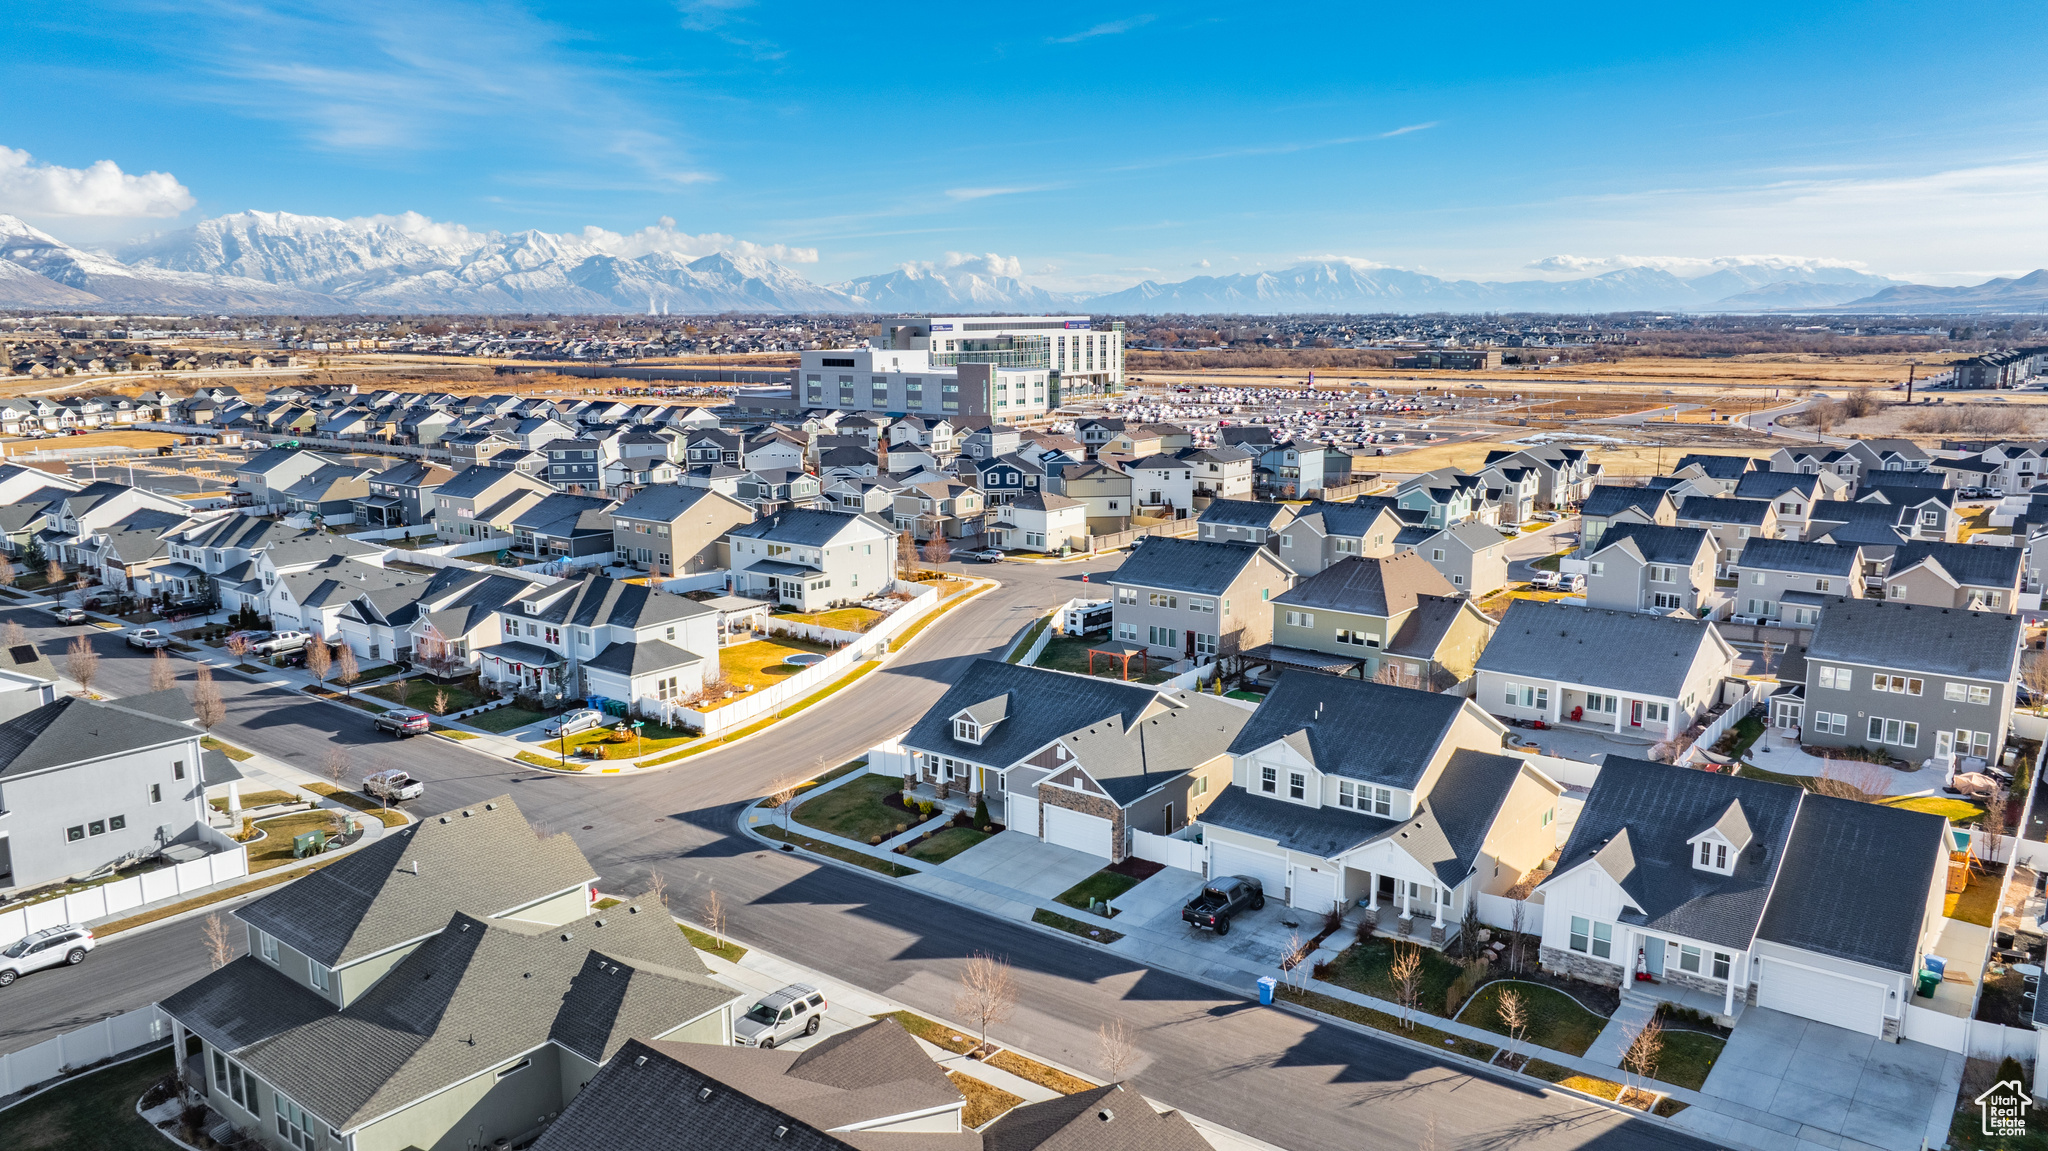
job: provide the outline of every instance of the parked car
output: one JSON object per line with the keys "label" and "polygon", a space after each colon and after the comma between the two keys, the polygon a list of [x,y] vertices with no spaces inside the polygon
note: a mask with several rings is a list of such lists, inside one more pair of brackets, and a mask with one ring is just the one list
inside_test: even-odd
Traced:
{"label": "parked car", "polygon": [[968,552],[966,557],[981,562],[1001,562],[1005,557],[1001,550],[991,548]]}
{"label": "parked car", "polygon": [[87,622],[88,618],[87,613],[80,608],[60,605],[52,608],[51,611],[57,622],[65,624],[79,624]]}
{"label": "parked car", "polygon": [[1561,518],[1558,512],[1552,511],[1539,511],[1533,514],[1533,520],[1543,522],[1556,522]]}
{"label": "parked car", "polygon": [[77,965],[96,945],[93,932],[89,929],[75,924],[65,924],[34,932],[0,951],[0,988],[10,985],[18,978],[33,971],[60,965]]}
{"label": "parked car", "polygon": [[213,605],[208,601],[192,599],[179,601],[166,605],[163,612],[166,618],[176,621],[192,615],[211,613]]}
{"label": "parked car", "polygon": [[1559,587],[1560,573],[1544,570],[1540,570],[1535,573],[1530,582],[1533,588],[1545,590],[1554,590]]}
{"label": "parked car", "polygon": [[374,717],[374,726],[381,731],[388,731],[398,738],[429,733],[432,721],[426,713],[394,710],[381,713]]}
{"label": "parked car", "polygon": [[249,629],[230,632],[226,638],[227,642],[232,642],[238,638],[249,644],[252,648],[256,644],[269,639],[275,634],[270,631]]}
{"label": "parked car", "polygon": [[605,716],[598,709],[585,708],[565,713],[548,722],[543,728],[544,734],[549,737],[557,737],[572,734],[602,726],[605,722]]}
{"label": "parked car", "polygon": [[1244,911],[1258,911],[1265,905],[1261,881],[1251,876],[1221,876],[1206,884],[1193,900],[1189,901],[1182,909],[1182,920],[1195,927],[1215,931],[1219,936],[1228,934],[1232,917]]}
{"label": "parked car", "polygon": [[814,1035],[819,1028],[828,1003],[817,988],[803,984],[792,984],[762,998],[734,1023],[734,1045],[771,1049],[778,1043],[800,1036]]}
{"label": "parked car", "polygon": [[149,650],[167,648],[171,642],[170,636],[155,628],[141,628],[127,634],[126,639],[127,646]]}
{"label": "parked car", "polygon": [[250,654],[264,656],[302,649],[310,639],[309,633],[295,630],[285,630],[273,633],[269,638],[251,644]]}
{"label": "parked car", "polygon": [[1556,586],[1559,590],[1569,592],[1583,592],[1585,588],[1585,575],[1577,573],[1566,573],[1559,575]]}
{"label": "parked car", "polygon": [[385,803],[419,798],[424,792],[424,782],[412,778],[406,771],[395,769],[372,774],[363,780],[362,790],[364,794]]}

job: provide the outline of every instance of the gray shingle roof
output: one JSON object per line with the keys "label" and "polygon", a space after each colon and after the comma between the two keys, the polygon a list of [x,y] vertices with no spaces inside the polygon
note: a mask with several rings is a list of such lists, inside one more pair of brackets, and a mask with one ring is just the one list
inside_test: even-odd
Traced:
{"label": "gray shingle roof", "polygon": [[1815,497],[1820,481],[1817,474],[1765,470],[1745,473],[1738,482],[1732,494],[1738,498],[1772,500],[1792,490],[1811,498]]}
{"label": "gray shingle roof", "polygon": [[1120,716],[1112,716],[1081,731],[1066,733],[1061,739],[1084,770],[1120,805],[1127,805],[1195,767],[1223,755],[1253,713],[1235,703],[1197,694],[1161,693],[1155,706],[1138,722],[1127,726]]}
{"label": "gray shingle roof", "polygon": [[1291,509],[1282,504],[1251,500],[1216,499],[1200,514],[1199,523],[1274,529],[1286,520]]}
{"label": "gray shingle roof", "polygon": [[733,529],[731,536],[737,538],[755,538],[799,546],[822,546],[836,542],[842,535],[863,525],[871,532],[880,533],[874,522],[862,516],[803,509],[794,509]]}
{"label": "gray shingle roof", "polygon": [[2025,549],[2017,547],[1922,541],[1914,541],[1902,545],[1894,552],[1889,570],[1891,575],[1897,575],[1929,558],[1960,583],[2009,589],[2018,583]]}
{"label": "gray shingle roof", "polygon": [[[1744,950],[1754,938],[1785,857],[1785,848],[1803,792],[1800,788],[1608,754],[1552,876],[1563,876],[1597,855],[1626,829],[1628,857],[1601,861],[1642,911],[1622,913],[1622,921]],[[1740,802],[1753,834],[1749,847],[1737,854],[1732,876],[1694,868],[1688,840],[1717,823],[1731,800]]]}
{"label": "gray shingle roof", "polygon": [[1896,971],[1917,970],[1920,932],[1938,859],[1944,856],[1947,825],[1942,816],[1809,793],[1803,799],[1759,935],[1778,943]]}
{"label": "gray shingle roof", "polygon": [[1828,600],[1808,646],[1808,661],[1834,661],[2008,682],[2015,674],[2023,628],[2019,616],[1889,602],[1879,599],[1834,598]]}
{"label": "gray shingle roof", "polygon": [[1854,545],[1839,545],[1753,537],[1745,543],[1739,559],[1739,566],[1746,569],[1794,572],[1847,578],[1857,574],[1860,564],[1860,550]]}
{"label": "gray shingle roof", "polygon": [[1710,547],[1707,529],[1666,526],[1651,523],[1625,522],[1608,527],[1589,555],[1596,555],[1620,546],[1626,541],[1633,541],[1647,563],[1689,566],[1697,559],[1702,548]]}
{"label": "gray shingle roof", "polygon": [[[194,737],[195,731],[186,725],[122,702],[93,701],[73,696],[61,696],[55,700],[0,724],[0,776],[18,775],[95,758],[159,746]],[[162,692],[137,699],[148,709],[148,701]]]}
{"label": "gray shingle roof", "polygon": [[1393,821],[1332,807],[1312,807],[1256,796],[1237,784],[1228,785],[1200,815],[1199,822],[1274,841],[1293,851],[1329,859],[1385,835],[1400,825]]}
{"label": "gray shingle roof", "polygon": [[[916,723],[903,738],[905,747],[967,758],[985,764],[1006,766],[1034,753],[1064,735],[1113,720],[1121,727],[1130,727],[1158,698],[1158,693],[1144,686],[1011,664],[991,659],[979,659],[970,664],[953,685]],[[1004,719],[983,732],[983,743],[976,745],[953,738],[952,716],[1002,697]]]}
{"label": "gray shingle roof", "polygon": [[1234,755],[1242,755],[1305,732],[1307,748],[1319,772],[1413,790],[1466,703],[1459,697],[1299,671],[1286,671],[1228,749]]}
{"label": "gray shingle roof", "polygon": [[1643,487],[1631,487],[1612,485],[1595,485],[1580,506],[1581,516],[1608,517],[1634,508],[1649,517],[1666,498],[1662,492]]}
{"label": "gray shingle roof", "polygon": [[1514,600],[1476,665],[1480,670],[1660,695],[1670,699],[1678,696],[1702,645],[1714,643],[1715,627],[1708,621],[1523,600]]}
{"label": "gray shingle roof", "polygon": [[1272,603],[1386,617],[1413,610],[1422,595],[1455,596],[1457,591],[1437,569],[1415,551],[1384,557],[1348,557],[1305,579],[1284,594],[1273,596]]}
{"label": "gray shingle roof", "polygon": [[[1278,568],[1278,562],[1262,554],[1262,549],[1237,543],[1192,540],[1172,537],[1151,537],[1135,548],[1118,570],[1100,577],[1104,582],[1140,586],[1220,597],[1249,568],[1263,559]],[[1284,584],[1284,576],[1275,575]]]}
{"label": "gray shingle roof", "polygon": [[1694,453],[1683,456],[1673,467],[1673,471],[1680,471],[1691,465],[1698,465],[1707,476],[1723,480],[1738,479],[1761,461],[1748,456]]}
{"label": "gray shingle roof", "polygon": [[1708,498],[1693,497],[1684,501],[1678,512],[1679,519],[1719,524],[1745,525],[1759,527],[1763,525],[1773,506],[1768,500],[1724,497]]}
{"label": "gray shingle roof", "polygon": [[1179,1111],[1156,1112],[1146,1100],[1118,1083],[1013,1108],[982,1134],[982,1151],[1210,1151],[1211,1145]]}
{"label": "gray shingle roof", "polygon": [[584,666],[631,676],[646,675],[673,668],[689,666],[703,662],[702,658],[686,650],[661,640],[644,640],[635,642],[614,642],[595,658],[583,661]]}
{"label": "gray shingle roof", "polygon": [[1326,535],[1357,537],[1369,532],[1382,511],[1392,513],[1398,521],[1402,519],[1402,510],[1391,496],[1363,496],[1354,501],[1333,503],[1319,499],[1297,510],[1296,521],[1315,519],[1315,525]]}

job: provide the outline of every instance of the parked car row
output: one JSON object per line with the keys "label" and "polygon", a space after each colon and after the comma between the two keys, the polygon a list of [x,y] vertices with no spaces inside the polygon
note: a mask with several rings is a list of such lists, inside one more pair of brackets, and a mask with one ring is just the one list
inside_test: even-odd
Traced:
{"label": "parked car row", "polygon": [[1956,498],[1967,500],[1978,499],[1996,500],[2004,498],[2005,494],[2001,488],[1993,487],[1963,487],[1957,489],[1955,493]]}
{"label": "parked car row", "polygon": [[1531,586],[1538,589],[1571,592],[1583,591],[1585,586],[1585,578],[1583,574],[1546,571],[1538,571],[1531,579]]}

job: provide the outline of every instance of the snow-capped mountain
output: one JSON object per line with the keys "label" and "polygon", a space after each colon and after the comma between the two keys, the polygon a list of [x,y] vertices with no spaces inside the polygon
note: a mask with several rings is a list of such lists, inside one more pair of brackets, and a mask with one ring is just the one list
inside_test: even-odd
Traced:
{"label": "snow-capped mountain", "polygon": [[1081,298],[1055,293],[1030,285],[1013,276],[991,274],[959,268],[936,270],[913,265],[829,286],[833,290],[855,300],[862,309],[878,312],[1015,312],[1026,313],[1063,310],[1075,306]]}
{"label": "snow-capped mountain", "polygon": [[1850,314],[1964,314],[2048,312],[2048,269],[2038,269],[2024,276],[2015,278],[1994,278],[1976,286],[1944,287],[1910,284],[1894,286],[1871,295],[1842,303],[1828,310]]}
{"label": "snow-capped mountain", "polygon": [[[160,308],[171,310],[270,311],[346,311],[336,300],[321,294],[280,287],[238,276],[131,267],[109,256],[74,248],[10,215],[0,215],[0,259],[12,267],[0,281],[0,305],[23,307],[93,305]],[[71,290],[60,302],[52,298],[52,285]]]}

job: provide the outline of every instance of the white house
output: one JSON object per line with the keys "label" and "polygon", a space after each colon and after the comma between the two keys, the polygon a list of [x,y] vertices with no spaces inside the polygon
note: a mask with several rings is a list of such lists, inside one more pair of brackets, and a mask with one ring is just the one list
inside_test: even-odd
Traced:
{"label": "white house", "polygon": [[867,516],[798,509],[781,512],[732,530],[728,537],[735,594],[763,598],[807,611],[877,596],[888,590],[893,580],[897,536]]}
{"label": "white house", "polygon": [[1711,622],[1518,599],[1510,607],[1476,665],[1476,699],[1488,712],[1518,719],[1542,719],[1553,725],[1590,727],[1663,741],[1681,734],[1716,700],[1722,681],[1734,672],[1735,652]]}
{"label": "white house", "polygon": [[1039,552],[1056,551],[1064,545],[1085,550],[1089,537],[1087,526],[1087,507],[1079,501],[1049,492],[1026,491],[998,510],[991,532],[999,547]]}

